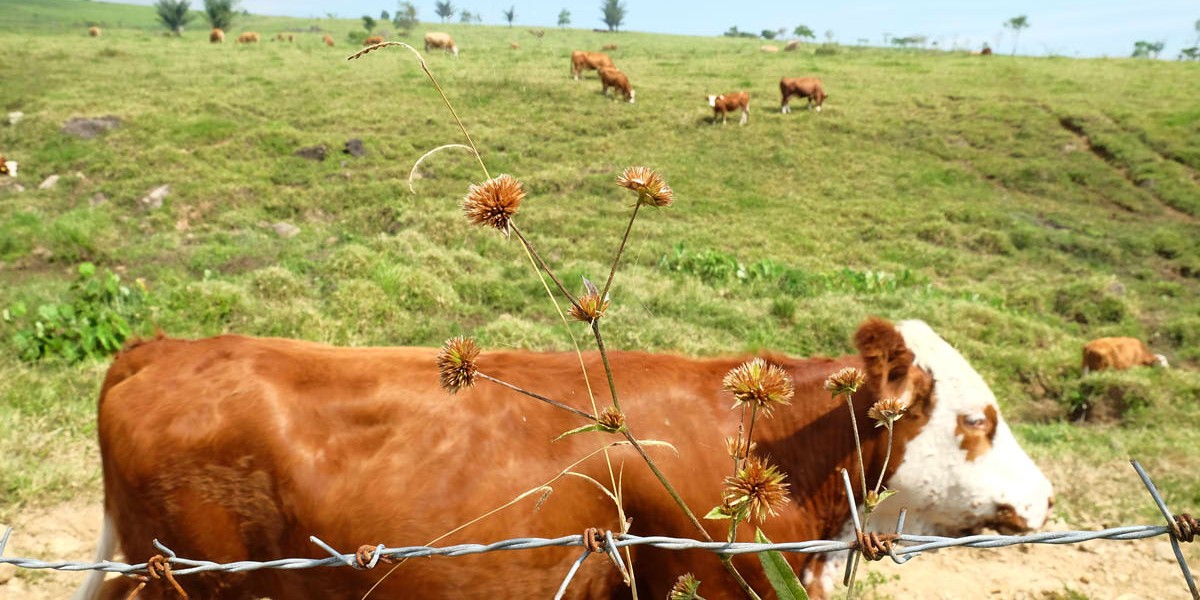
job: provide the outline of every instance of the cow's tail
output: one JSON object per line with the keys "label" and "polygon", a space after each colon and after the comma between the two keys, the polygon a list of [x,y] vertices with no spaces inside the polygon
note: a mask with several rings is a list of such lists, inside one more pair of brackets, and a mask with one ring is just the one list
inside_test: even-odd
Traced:
{"label": "cow's tail", "polygon": [[[104,562],[112,559],[115,554],[116,544],[116,537],[115,526],[111,516],[105,513],[101,534],[97,546],[94,562]],[[83,585],[72,595],[71,600],[97,600],[100,596],[101,590],[105,577],[105,573],[101,571],[90,571]]]}

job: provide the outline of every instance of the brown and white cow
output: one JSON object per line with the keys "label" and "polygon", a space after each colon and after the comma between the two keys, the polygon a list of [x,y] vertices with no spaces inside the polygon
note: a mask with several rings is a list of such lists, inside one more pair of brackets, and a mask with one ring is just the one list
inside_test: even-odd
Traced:
{"label": "brown and white cow", "polygon": [[256,32],[244,32],[237,38],[236,42],[240,44],[257,43],[260,41],[260,34]]}
{"label": "brown and white cow", "polygon": [[88,33],[90,37],[100,37],[102,34],[102,29],[96,26],[92,26],[88,28]]}
{"label": "brown and white cow", "polygon": [[329,47],[333,47],[335,45],[334,40],[332,36],[328,34],[324,34],[323,39],[324,44]]}
{"label": "brown and white cow", "polygon": [[225,34],[223,30],[219,28],[213,28],[210,33],[210,43],[223,43],[225,39]]}
{"label": "brown and white cow", "polygon": [[571,59],[573,78],[578,81],[583,70],[599,70],[605,67],[613,67],[614,65],[610,57],[606,54],[602,52],[581,51],[577,50],[572,52]]}
{"label": "brown and white cow", "polygon": [[602,84],[602,93],[608,95],[610,87],[614,90],[614,100],[616,91],[620,91],[629,103],[634,103],[636,91],[632,89],[629,80],[625,74],[615,67],[604,67],[598,71],[600,80]]}
{"label": "brown and white cow", "polygon": [[820,79],[812,77],[790,78],[785,77],[780,80],[781,102],[781,113],[792,113],[789,103],[790,97],[795,96],[802,99],[807,98],[808,102],[807,108],[811,110],[815,106],[816,111],[820,113],[824,100],[828,97],[823,89]]}
{"label": "brown and white cow", "polygon": [[1107,337],[1093,340],[1087,343],[1083,350],[1082,371],[1085,375],[1091,372],[1109,369],[1120,370],[1128,369],[1135,366],[1155,366],[1168,367],[1168,361],[1164,355],[1152,353],[1146,345],[1139,339],[1130,337]]}
{"label": "brown and white cow", "polygon": [[442,32],[427,32],[424,37],[424,45],[426,53],[432,49],[442,49],[453,54],[454,56],[458,56],[458,48],[450,34]]}
{"label": "brown and white cow", "polygon": [[376,35],[374,36],[370,36],[364,39],[363,45],[365,47],[383,43],[386,40],[381,36]]}
{"label": "brown and white cow", "polygon": [[4,155],[0,155],[0,176],[12,177],[16,177],[18,165],[17,161],[7,160]]}
{"label": "brown and white cow", "polygon": [[707,96],[708,104],[714,109],[713,122],[714,126],[717,121],[717,117],[720,116],[722,124],[726,123],[728,113],[739,109],[742,113],[739,125],[745,125],[748,121],[750,96],[748,92],[742,91],[732,93]]}
{"label": "brown and white cow", "polygon": [[[100,393],[98,430],[104,477],[105,519],[99,557],[107,560],[118,546],[130,563],[159,553],[151,543],[156,538],[184,557],[224,562],[324,555],[307,540],[310,534],[350,553],[363,544],[422,545],[514,499],[619,436],[588,432],[550,441],[582,423],[577,417],[484,380],[452,397],[439,386],[434,348],[337,348],[308,342],[227,335],[194,341],[162,338],[133,344],[114,359]],[[953,535],[990,526],[1008,532],[1040,527],[1047,517],[1052,487],[1012,436],[987,385],[960,354],[922,322],[870,319],[854,334],[859,355],[811,359],[765,356],[791,374],[795,388],[794,400],[755,424],[757,448],[789,475],[791,501],[763,529],[774,541],[832,539],[844,531],[849,515],[839,467],[856,472],[848,405],[822,388],[826,377],[844,367],[859,367],[867,377],[853,398],[870,481],[879,476],[886,451],[883,430],[869,425],[867,407],[883,396],[909,401],[909,413],[896,423],[897,439],[885,483],[902,494],[882,506],[909,507],[907,532]],[[652,449],[659,466],[693,510],[701,514],[721,502],[722,479],[731,469],[725,439],[737,433],[739,417],[720,381],[742,358],[700,359],[635,352],[611,352],[615,383],[629,427],[641,438],[670,442],[678,453]],[[552,596],[580,549],[563,547],[408,561],[383,581],[372,597],[546,598]],[[528,500],[437,542],[441,545],[575,534],[591,526],[618,531],[619,517],[607,495],[582,477],[557,480],[537,511]],[[177,575],[192,598],[359,598],[383,573],[340,568]],[[580,408],[590,404],[576,353],[484,352],[476,361],[482,373]],[[610,449],[634,535],[698,536],[636,453],[627,447]],[[663,598],[679,574],[690,571],[703,581],[706,598],[728,597],[738,589],[712,553],[639,548],[633,553],[640,598]],[[571,598],[621,598],[630,595],[607,560],[585,562],[569,588]],[[815,595],[823,595],[833,584],[821,556],[788,555]],[[733,560],[756,590],[770,589],[756,557],[743,555]],[[570,470],[607,484],[616,476],[595,456]],[[151,581],[138,598],[175,598],[175,592],[163,581]],[[135,582],[118,578],[103,588],[103,598],[125,598]],[[99,598],[102,575],[96,572],[75,598]],[[592,385],[604,380],[600,357],[584,354]],[[712,537],[724,539],[726,522],[704,521]],[[742,527],[738,539],[751,540],[754,527]],[[606,392],[596,389],[597,400],[607,406]]]}

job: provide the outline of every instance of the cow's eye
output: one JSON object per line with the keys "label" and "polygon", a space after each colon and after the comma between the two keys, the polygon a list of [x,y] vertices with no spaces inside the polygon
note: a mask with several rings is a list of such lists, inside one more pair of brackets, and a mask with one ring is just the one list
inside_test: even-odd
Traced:
{"label": "cow's eye", "polygon": [[965,427],[981,429],[985,427],[987,423],[987,417],[981,412],[976,412],[963,415],[960,417],[962,423]]}

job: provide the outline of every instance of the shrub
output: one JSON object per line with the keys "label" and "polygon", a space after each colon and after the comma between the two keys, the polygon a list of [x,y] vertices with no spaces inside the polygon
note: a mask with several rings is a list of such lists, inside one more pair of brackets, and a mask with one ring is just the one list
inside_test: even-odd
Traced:
{"label": "shrub", "polygon": [[133,333],[131,322],[137,323],[144,317],[148,294],[140,279],[133,287],[123,285],[120,276],[110,271],[99,275],[93,263],[82,263],[77,270],[77,277],[70,287],[66,301],[41,304],[30,315],[25,304],[19,302],[0,313],[5,323],[14,328],[12,340],[21,360],[35,361],[50,357],[60,357],[72,362],[114,354]]}

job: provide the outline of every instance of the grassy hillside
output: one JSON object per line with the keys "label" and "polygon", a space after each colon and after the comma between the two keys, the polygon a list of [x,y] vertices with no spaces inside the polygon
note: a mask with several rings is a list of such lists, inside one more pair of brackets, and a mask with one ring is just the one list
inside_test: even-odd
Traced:
{"label": "grassy hillside", "polygon": [[[665,174],[676,193],[676,206],[642,215],[613,293],[609,346],[705,354],[772,348],[797,355],[847,352],[854,327],[868,315],[925,319],[966,354],[990,383],[1026,446],[1058,479],[1062,512],[1077,523],[1151,521],[1155,514],[1122,459],[1140,457],[1176,506],[1200,505],[1200,485],[1193,473],[1200,373],[1200,65],[1154,61],[992,57],[846,47],[762,55],[756,41],[553,29],[538,39],[522,28],[440,25],[419,28],[451,31],[462,56],[431,55],[428,62],[470,130],[491,173],[516,175],[530,193],[517,219],[568,282],[603,278],[627,217],[629,199],[612,181],[626,165],[648,165]],[[178,38],[162,36],[149,8],[63,0],[0,0],[0,109],[26,113],[19,125],[0,125],[0,153],[20,162],[21,193],[0,186],[0,310],[66,299],[79,264],[88,261],[148,290],[137,332],[193,336],[230,332],[297,337],[343,344],[439,344],[451,334],[473,333],[485,347],[562,348],[570,342],[515,243],[466,224],[457,204],[481,170],[465,152],[445,151],[424,162],[412,195],[405,181],[416,158],[437,145],[462,142],[460,133],[410,53],[392,48],[347,63],[354,21],[247,17],[231,29],[299,33],[296,42],[212,46],[199,22]],[[0,340],[0,513],[100,490],[93,407],[105,362],[21,361],[15,335],[34,326],[10,310]],[[1175,369],[1079,376],[1080,349],[1085,340],[1106,335],[1136,335],[1170,358]],[[607,45],[638,91],[636,105],[602,99],[595,75],[571,81],[568,52]],[[779,76],[819,75],[831,95],[822,113],[778,114]],[[743,89],[753,94],[750,126],[712,126],[704,95]],[[91,140],[60,132],[68,118],[118,116],[120,126]],[[1080,467],[1108,470],[1121,485],[1099,494],[1064,481]],[[145,210],[138,200],[165,183],[172,187],[161,208]],[[298,148],[322,144],[330,149],[323,163],[292,155]],[[361,138],[368,154],[360,159],[340,152],[348,139]],[[300,228],[294,237],[281,237],[271,226],[284,221]],[[1081,405],[1106,419],[1072,423]],[[91,21],[106,27],[98,40],[85,35]],[[54,189],[36,189],[52,173],[62,177]],[[319,42],[326,31],[339,41],[331,50]]]}

